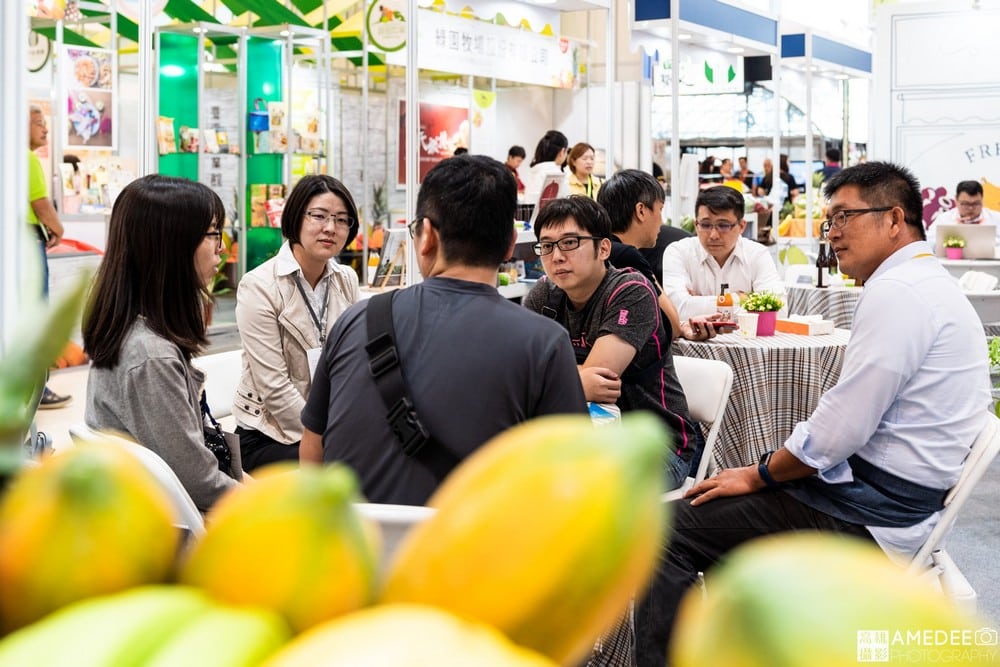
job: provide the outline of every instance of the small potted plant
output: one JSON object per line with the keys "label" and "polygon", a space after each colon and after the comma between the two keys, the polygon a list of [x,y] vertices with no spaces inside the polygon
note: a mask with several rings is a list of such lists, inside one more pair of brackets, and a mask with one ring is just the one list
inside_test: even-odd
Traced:
{"label": "small potted plant", "polygon": [[774,335],[778,311],[783,307],[784,303],[781,297],[769,291],[762,292],[751,292],[740,304],[742,308],[748,312],[758,313],[757,336],[769,336]]}
{"label": "small potted plant", "polygon": [[950,236],[945,239],[943,244],[945,249],[946,255],[948,259],[962,259],[963,255],[963,250],[965,246],[965,242],[962,237],[954,236]]}

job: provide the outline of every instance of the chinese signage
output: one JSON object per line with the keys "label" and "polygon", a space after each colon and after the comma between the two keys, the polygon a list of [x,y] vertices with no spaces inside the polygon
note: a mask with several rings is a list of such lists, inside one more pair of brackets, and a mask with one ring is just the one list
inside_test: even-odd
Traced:
{"label": "chinese signage", "polygon": [[[558,88],[573,88],[576,84],[576,46],[567,39],[543,35],[520,29],[448,15],[428,10],[419,10],[418,15],[418,64],[420,68],[467,75],[472,75]],[[387,55],[388,62],[397,65],[405,65],[405,50]]]}

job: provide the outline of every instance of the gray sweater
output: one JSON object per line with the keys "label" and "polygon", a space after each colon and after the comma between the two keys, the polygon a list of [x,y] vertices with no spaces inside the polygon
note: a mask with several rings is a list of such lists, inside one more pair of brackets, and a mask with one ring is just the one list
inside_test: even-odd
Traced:
{"label": "gray sweater", "polygon": [[117,365],[111,369],[91,367],[88,380],[85,420],[91,429],[109,429],[123,433],[157,453],[173,470],[199,509],[206,512],[224,491],[240,483],[219,471],[217,458],[205,447],[200,398],[204,375],[184,359],[180,349],[176,345],[152,332],[141,317],[135,323],[123,343]]}

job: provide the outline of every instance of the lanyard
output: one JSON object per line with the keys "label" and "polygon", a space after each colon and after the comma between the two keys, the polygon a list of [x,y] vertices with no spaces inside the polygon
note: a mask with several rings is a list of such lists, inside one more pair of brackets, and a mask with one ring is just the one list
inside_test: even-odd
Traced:
{"label": "lanyard", "polygon": [[324,295],[322,308],[318,317],[302,284],[302,278],[301,273],[296,273],[296,285],[305,302],[310,315],[317,329],[319,340],[321,346],[325,343],[326,331],[326,321],[329,298],[330,280],[333,274],[328,274],[325,281],[326,287]]}

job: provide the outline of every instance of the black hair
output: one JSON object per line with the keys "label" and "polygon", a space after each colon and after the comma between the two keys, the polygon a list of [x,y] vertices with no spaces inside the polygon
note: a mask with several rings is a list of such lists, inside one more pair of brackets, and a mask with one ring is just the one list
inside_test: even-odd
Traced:
{"label": "black hair", "polygon": [[631,225],[636,204],[641,203],[650,208],[657,202],[663,202],[665,198],[663,187],[653,176],[640,170],[626,169],[617,172],[607,180],[598,192],[597,201],[605,210],[609,216],[612,233],[619,234],[626,232]]}
{"label": "black hair", "polygon": [[903,209],[905,223],[919,230],[919,238],[925,239],[926,235],[922,220],[923,204],[919,182],[909,170],[893,163],[875,161],[863,163],[841,170],[826,180],[823,186],[824,196],[828,199],[842,187],[853,185],[859,188],[861,199],[872,207],[897,206]]}
{"label": "black hair", "polygon": [[359,225],[357,207],[350,192],[342,182],[328,175],[309,175],[302,178],[296,185],[286,200],[282,211],[281,224],[282,235],[293,245],[300,243],[300,234],[306,212],[313,198],[324,193],[330,193],[341,199],[347,208],[352,221],[344,247],[348,247],[358,233]]}
{"label": "black hair", "polygon": [[577,225],[591,236],[602,239],[611,237],[611,221],[605,209],[588,197],[581,195],[570,195],[572,196],[551,201],[540,211],[535,221],[535,231],[536,239],[540,238],[542,231],[551,226],[557,226],[571,217],[576,221]]}
{"label": "black hair", "polygon": [[503,163],[487,156],[466,154],[441,161],[428,172],[421,185],[417,199],[417,218],[427,217],[440,236],[444,259],[450,263],[481,267],[497,267],[507,256],[513,236],[513,224],[517,200],[517,185],[512,173]]}
{"label": "black hair", "polygon": [[826,159],[831,162],[839,163],[841,160],[841,151],[834,147],[833,147],[826,150],[825,155]]}
{"label": "black hair", "polygon": [[518,145],[514,145],[510,147],[508,153],[508,157],[519,157],[523,159],[526,158],[526,151],[522,146]]}
{"label": "black hair", "polygon": [[560,152],[568,149],[569,145],[567,137],[561,132],[556,130],[549,130],[545,134],[539,141],[536,147],[533,159],[530,165],[531,166],[544,162],[550,162],[554,161]]}
{"label": "black hair", "polygon": [[972,196],[984,195],[984,190],[980,182],[973,180],[965,180],[958,183],[956,187],[956,198],[963,193]]}
{"label": "black hair", "polygon": [[222,229],[225,219],[225,209],[219,197],[205,185],[185,179],[153,174],[134,180],[121,191],[114,204],[110,219],[106,252],[97,274],[84,318],[83,331],[84,346],[96,368],[111,368],[117,364],[121,347],[137,318],[142,315],[151,330],[179,347],[186,359],[196,355],[207,343],[204,318],[203,284],[194,264],[195,253],[209,231]]}
{"label": "black hair", "polygon": [[464,147],[457,147],[453,152],[453,156],[458,156],[468,154],[469,152],[468,148]]}
{"label": "black hair", "polygon": [[708,208],[714,214],[731,211],[736,215],[737,221],[744,219],[745,211],[745,203],[744,196],[732,187],[719,185],[708,188],[700,191],[696,199],[695,206],[696,213],[703,206]]}

